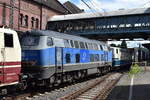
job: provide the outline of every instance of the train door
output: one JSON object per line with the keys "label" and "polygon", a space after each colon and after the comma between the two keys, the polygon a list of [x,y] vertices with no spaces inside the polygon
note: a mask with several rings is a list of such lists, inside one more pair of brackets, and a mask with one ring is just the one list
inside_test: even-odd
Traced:
{"label": "train door", "polygon": [[4,82],[4,65],[5,59],[5,55],[4,52],[5,54],[4,43],[4,33],[2,32],[0,32],[0,84],[3,84]]}
{"label": "train door", "polygon": [[54,48],[56,49],[55,56],[56,60],[55,58],[55,65],[56,63],[55,68],[56,73],[62,73],[63,71],[63,48],[59,47]]}

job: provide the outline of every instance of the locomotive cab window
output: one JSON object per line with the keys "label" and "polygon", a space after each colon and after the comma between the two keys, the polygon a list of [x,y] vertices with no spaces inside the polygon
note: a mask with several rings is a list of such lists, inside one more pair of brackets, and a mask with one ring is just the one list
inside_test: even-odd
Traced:
{"label": "locomotive cab window", "polygon": [[21,45],[24,46],[36,46],[40,43],[39,42],[40,37],[38,36],[24,36],[21,41]]}
{"label": "locomotive cab window", "polygon": [[5,45],[4,43],[5,47],[13,47],[14,46],[13,41],[13,34],[4,33],[4,41]]}
{"label": "locomotive cab window", "polygon": [[49,46],[53,46],[53,39],[50,37],[48,37],[47,40],[47,45]]}

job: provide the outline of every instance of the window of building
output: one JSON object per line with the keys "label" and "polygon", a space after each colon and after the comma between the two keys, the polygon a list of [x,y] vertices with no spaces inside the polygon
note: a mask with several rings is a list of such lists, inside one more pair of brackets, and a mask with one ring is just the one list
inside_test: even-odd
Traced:
{"label": "window of building", "polygon": [[71,61],[70,56],[71,55],[67,53],[66,56],[66,63],[70,63]]}
{"label": "window of building", "polygon": [[39,26],[39,20],[40,19],[36,18],[36,27],[38,30]]}
{"label": "window of building", "polygon": [[79,46],[78,41],[74,41],[75,47],[75,48],[79,48]]}
{"label": "window of building", "polygon": [[84,49],[85,47],[83,42],[80,42],[80,48]]}
{"label": "window of building", "polygon": [[75,56],[76,60],[76,63],[79,63],[80,61],[80,54],[76,54]]}
{"label": "window of building", "polygon": [[13,41],[13,34],[4,33],[4,41],[5,45],[4,43],[5,47],[13,47],[14,46]]}
{"label": "window of building", "polygon": [[31,17],[31,27],[34,28],[34,21],[35,21],[34,17]]}
{"label": "window of building", "polygon": [[47,40],[47,45],[49,46],[53,46],[53,39],[50,37],[48,37]]}
{"label": "window of building", "polygon": [[20,14],[19,18],[19,22],[22,27],[23,24],[23,16],[24,18],[23,14]]}
{"label": "window of building", "polygon": [[24,26],[26,26],[27,28],[28,24],[28,17],[29,16],[25,15],[24,20]]}
{"label": "window of building", "polygon": [[73,40],[70,40],[71,47],[74,48]]}

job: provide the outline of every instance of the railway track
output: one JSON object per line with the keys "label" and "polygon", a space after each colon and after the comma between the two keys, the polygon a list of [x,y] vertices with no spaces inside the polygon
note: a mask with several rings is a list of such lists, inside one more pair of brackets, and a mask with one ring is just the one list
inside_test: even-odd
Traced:
{"label": "railway track", "polygon": [[115,85],[117,83],[121,76],[121,74],[115,73],[116,74],[112,73],[110,74],[109,74],[105,76],[100,79],[95,80],[93,83],[94,84],[91,84],[75,92],[65,96],[61,98],[58,99],[60,100],[105,100],[107,96],[111,90]]}
{"label": "railway track", "polygon": [[109,74],[99,77],[95,79],[93,79],[80,83],[78,83],[63,87],[64,88],[60,88],[47,92],[47,91],[43,93],[37,92],[31,93],[27,93],[16,95],[18,94],[2,99],[5,100],[84,100],[105,100],[105,99],[111,90],[115,85],[122,75],[123,74],[117,73],[109,73]]}

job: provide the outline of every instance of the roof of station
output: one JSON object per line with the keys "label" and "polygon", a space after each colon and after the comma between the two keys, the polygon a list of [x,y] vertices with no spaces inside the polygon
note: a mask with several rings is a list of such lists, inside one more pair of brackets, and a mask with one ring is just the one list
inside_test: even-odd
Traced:
{"label": "roof of station", "polygon": [[33,0],[33,1],[48,7],[52,9],[62,13],[63,14],[71,13],[66,7],[65,8],[63,4],[62,4],[57,0]]}
{"label": "roof of station", "polygon": [[150,13],[150,8],[136,8],[134,9],[124,9],[126,10],[123,9],[115,11],[108,12],[104,12],[100,13],[102,12],[83,13],[75,14],[61,15],[57,15],[50,18],[49,21],[55,21],[68,20],[83,19],[94,18],[105,17],[118,16],[131,15],[146,14]]}

